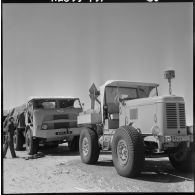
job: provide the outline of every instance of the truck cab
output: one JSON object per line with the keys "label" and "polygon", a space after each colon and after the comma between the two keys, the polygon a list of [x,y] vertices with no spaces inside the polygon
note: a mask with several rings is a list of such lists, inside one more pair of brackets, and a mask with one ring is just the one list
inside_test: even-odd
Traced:
{"label": "truck cab", "polygon": [[[112,150],[113,162],[118,173],[123,176],[128,177],[132,177],[136,176],[140,173],[143,166],[145,156],[152,154],[165,154],[169,157],[172,164],[174,167],[181,169],[188,167],[187,158],[185,155],[190,145],[193,140],[193,136],[189,133],[186,126],[185,109],[185,105],[183,97],[172,95],[162,96],[158,96],[158,84],[154,83],[128,82],[130,81],[111,80],[101,86],[99,91],[93,86],[94,90],[90,91],[91,102],[96,101],[99,105],[99,111],[96,111],[94,106],[87,111],[79,114],[78,119],[78,123],[83,129],[80,138],[80,148],[81,160],[85,163],[94,163],[98,160],[99,154],[99,150]],[[183,155],[183,157],[176,158],[178,153]]]}
{"label": "truck cab", "polygon": [[80,132],[77,126],[77,117],[80,112],[82,112],[82,107],[79,98],[73,97],[30,97],[24,107],[18,113],[16,108],[16,112],[17,118],[17,126],[15,143],[18,150],[22,150],[22,146],[25,142],[27,152],[30,154],[36,153],[38,149],[38,145],[41,143],[46,144],[52,144],[57,147],[59,143],[68,142],[70,147],[73,148],[73,145],[78,145],[79,138]]}

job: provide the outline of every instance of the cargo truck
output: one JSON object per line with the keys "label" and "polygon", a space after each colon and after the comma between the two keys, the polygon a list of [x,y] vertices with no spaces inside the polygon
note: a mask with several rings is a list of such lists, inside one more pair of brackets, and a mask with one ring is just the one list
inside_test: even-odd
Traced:
{"label": "cargo truck", "polygon": [[78,150],[79,146],[79,142],[80,128],[77,127],[77,117],[80,112],[82,112],[82,106],[80,102],[79,98],[73,97],[32,97],[27,100],[27,102],[21,106],[12,109],[11,114],[15,119],[16,123],[16,127],[14,139],[15,150],[22,150],[25,143],[26,150],[28,154],[33,154],[37,153],[40,143],[54,147],[56,147],[61,143],[67,142],[69,149],[73,151]]}

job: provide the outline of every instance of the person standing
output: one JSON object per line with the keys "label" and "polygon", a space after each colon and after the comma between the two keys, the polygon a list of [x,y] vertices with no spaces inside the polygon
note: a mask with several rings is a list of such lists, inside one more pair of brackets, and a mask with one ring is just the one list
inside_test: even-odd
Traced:
{"label": "person standing", "polygon": [[13,140],[15,128],[14,122],[14,118],[11,116],[8,121],[8,122],[6,126],[6,135],[5,142],[3,148],[3,158],[5,157],[7,152],[9,146],[11,152],[12,158],[16,158],[16,154],[14,148],[14,142]]}

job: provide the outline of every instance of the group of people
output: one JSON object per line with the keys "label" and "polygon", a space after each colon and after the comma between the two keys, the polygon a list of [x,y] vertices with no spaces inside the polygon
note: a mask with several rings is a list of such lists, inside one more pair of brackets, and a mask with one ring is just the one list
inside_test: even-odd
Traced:
{"label": "group of people", "polygon": [[12,157],[12,158],[16,158],[17,157],[15,152],[14,145],[14,132],[15,130],[14,117],[12,117],[12,116],[7,119],[8,120],[6,125],[5,126],[5,138],[3,146],[3,158],[5,158],[8,148],[10,148],[11,153]]}

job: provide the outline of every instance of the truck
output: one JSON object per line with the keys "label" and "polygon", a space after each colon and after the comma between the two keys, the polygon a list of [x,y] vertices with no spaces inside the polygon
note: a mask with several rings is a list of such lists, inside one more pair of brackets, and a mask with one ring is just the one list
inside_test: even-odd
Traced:
{"label": "truck", "polygon": [[54,147],[58,147],[58,144],[67,142],[70,150],[74,151],[78,150],[79,146],[79,140],[80,130],[77,125],[77,117],[79,113],[83,111],[83,109],[79,98],[75,97],[56,97],[29,97],[25,104],[19,106],[12,109],[9,115],[14,117],[16,122],[16,127],[14,137],[14,146],[17,151],[23,150],[24,143],[28,154],[32,155],[37,153],[40,144]]}
{"label": "truck", "polygon": [[193,129],[186,126],[185,105],[184,98],[182,97],[170,94],[161,96],[158,95],[158,88],[159,84],[155,83],[135,82],[120,80],[109,80],[97,90],[96,86],[93,84],[90,89],[91,104],[91,108],[80,113],[77,118],[77,122],[81,129],[79,144],[79,150],[82,162],[88,164],[93,164],[97,163],[99,157],[100,151],[112,151],[112,157],[114,166],[119,175],[126,177],[133,178],[139,176],[144,166],[145,157],[152,155],[154,156],[161,155],[169,157],[170,162],[176,169],[183,170],[188,170],[191,168],[192,164],[191,158],[193,138]]}

